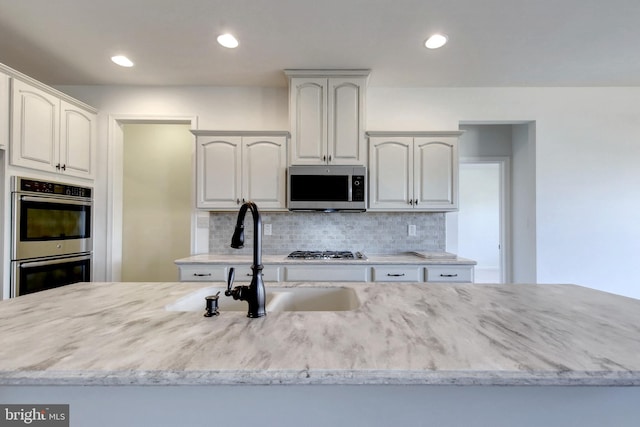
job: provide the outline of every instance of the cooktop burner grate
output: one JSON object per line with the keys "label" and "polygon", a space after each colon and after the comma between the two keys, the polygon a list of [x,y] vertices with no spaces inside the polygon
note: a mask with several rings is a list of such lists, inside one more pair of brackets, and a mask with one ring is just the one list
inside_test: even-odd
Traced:
{"label": "cooktop burner grate", "polygon": [[312,259],[310,260],[319,259],[364,259],[364,255],[358,252],[355,254],[349,251],[294,251],[288,255],[288,258],[293,259]]}

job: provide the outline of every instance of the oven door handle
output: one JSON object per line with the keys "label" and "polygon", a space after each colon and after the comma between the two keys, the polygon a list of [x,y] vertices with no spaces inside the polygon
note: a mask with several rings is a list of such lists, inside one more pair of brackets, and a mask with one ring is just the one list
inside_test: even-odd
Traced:
{"label": "oven door handle", "polygon": [[46,260],[36,261],[27,261],[25,262],[19,261],[19,268],[33,268],[43,266],[59,264],[78,261],[82,261],[86,260],[91,259],[91,254],[86,255],[71,257],[55,258]]}
{"label": "oven door handle", "polygon": [[22,196],[21,196],[20,200],[30,202],[50,203],[61,204],[68,204],[84,206],[91,206],[93,202],[89,201],[76,200],[46,197]]}

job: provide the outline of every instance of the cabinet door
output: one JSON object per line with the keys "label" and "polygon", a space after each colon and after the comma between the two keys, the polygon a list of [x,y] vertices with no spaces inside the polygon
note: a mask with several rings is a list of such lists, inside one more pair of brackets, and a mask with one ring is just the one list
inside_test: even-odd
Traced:
{"label": "cabinet door", "polygon": [[95,173],[96,127],[96,115],[83,110],[63,100],[61,104],[60,155],[59,161],[61,170],[66,174],[87,178],[93,178]]}
{"label": "cabinet door", "polygon": [[458,164],[457,137],[417,137],[414,141],[414,172],[415,176],[414,199],[415,207],[419,209],[444,211],[457,209]]}
{"label": "cabinet door", "polygon": [[328,133],[328,164],[346,164],[350,165],[359,164],[366,165],[366,148],[364,134],[364,96],[366,80],[362,78],[331,78],[328,83],[329,87],[328,94]]}
{"label": "cabinet door", "polygon": [[242,147],[242,169],[243,173],[242,182],[242,197],[255,203],[262,209],[286,209],[286,137],[272,137],[268,138],[252,137],[244,137]]}
{"label": "cabinet door", "polygon": [[197,139],[196,186],[198,208],[210,208],[236,210],[241,201],[241,137],[203,137]]}
{"label": "cabinet door", "polygon": [[12,122],[10,156],[11,164],[48,171],[55,171],[59,156],[58,152],[59,144],[59,116],[60,102],[58,98],[19,80],[13,79],[12,84]]}
{"label": "cabinet door", "polygon": [[446,265],[430,265],[425,268],[425,277],[427,282],[443,282],[466,283],[473,283],[474,279],[474,265],[465,265],[458,266]]}
{"label": "cabinet door", "polygon": [[292,78],[290,92],[291,148],[291,164],[326,164],[327,152],[327,135],[326,131],[327,121],[327,78]]}
{"label": "cabinet door", "polygon": [[385,266],[374,266],[372,276],[374,282],[422,282],[423,280],[422,267],[405,265],[400,266],[396,265],[389,265]]}
{"label": "cabinet door", "polygon": [[9,76],[8,76],[0,72],[0,149],[4,149],[7,147],[7,143],[9,139],[9,106],[10,102],[9,91]]}
{"label": "cabinet door", "polygon": [[334,264],[330,265],[290,265],[286,266],[284,276],[284,281],[291,282],[299,281],[306,282],[323,282],[321,281],[332,282],[340,281],[347,282],[365,282],[369,280],[369,272],[370,268],[367,266],[352,265],[340,266]]}
{"label": "cabinet door", "polygon": [[386,138],[380,137],[370,138],[370,149],[369,156],[370,160],[369,177],[369,200],[371,209],[399,210],[412,209],[413,190],[413,139],[409,137]]}

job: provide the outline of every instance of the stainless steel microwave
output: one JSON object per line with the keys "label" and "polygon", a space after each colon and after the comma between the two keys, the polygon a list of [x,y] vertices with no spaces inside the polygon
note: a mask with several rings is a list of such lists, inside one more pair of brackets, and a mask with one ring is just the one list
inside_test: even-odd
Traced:
{"label": "stainless steel microwave", "polygon": [[303,165],[299,166],[290,166],[288,170],[288,209],[292,211],[342,211],[365,212],[367,203],[367,184],[366,168],[362,166],[338,165]]}

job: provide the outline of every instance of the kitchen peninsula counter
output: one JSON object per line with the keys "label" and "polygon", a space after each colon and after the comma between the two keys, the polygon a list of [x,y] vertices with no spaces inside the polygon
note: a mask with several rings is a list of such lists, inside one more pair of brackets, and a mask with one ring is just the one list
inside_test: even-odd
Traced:
{"label": "kitchen peninsula counter", "polygon": [[0,302],[0,386],[27,385],[69,385],[88,386],[135,385],[253,385],[281,384],[296,385],[533,385],[640,386],[640,301],[573,285],[520,285],[301,283],[284,286],[343,286],[355,288],[361,306],[354,311],[326,312],[274,312],[261,319],[249,319],[244,312],[224,312],[224,297],[221,297],[221,316],[205,318],[202,311],[188,312],[166,311],[164,306],[213,283],[81,283]]}

